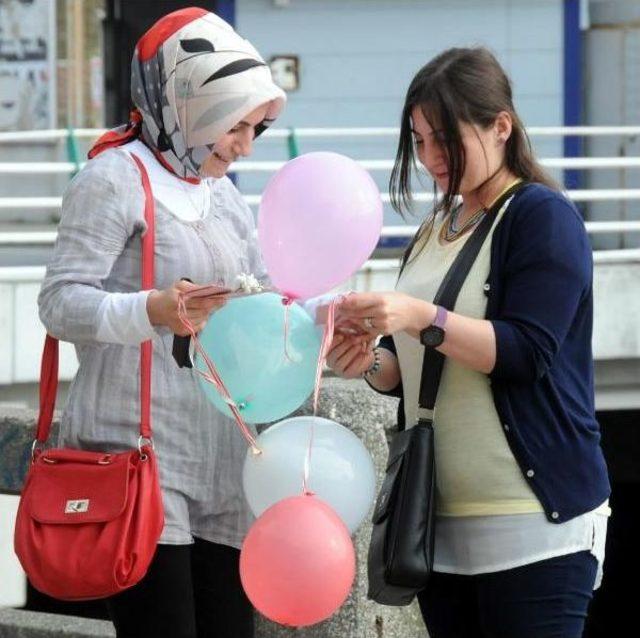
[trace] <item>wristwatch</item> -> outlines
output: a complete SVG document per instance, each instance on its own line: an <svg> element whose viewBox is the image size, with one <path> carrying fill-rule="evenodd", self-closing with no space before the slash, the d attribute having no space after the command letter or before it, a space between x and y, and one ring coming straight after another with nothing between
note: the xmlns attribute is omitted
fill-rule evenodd
<svg viewBox="0 0 640 638"><path fill-rule="evenodd" d="M440 306L436 306L437 311L433 323L420 332L420 341L424 347L436 348L443 343L445 336L445 331L444 326L449 312L444 308Z"/></svg>

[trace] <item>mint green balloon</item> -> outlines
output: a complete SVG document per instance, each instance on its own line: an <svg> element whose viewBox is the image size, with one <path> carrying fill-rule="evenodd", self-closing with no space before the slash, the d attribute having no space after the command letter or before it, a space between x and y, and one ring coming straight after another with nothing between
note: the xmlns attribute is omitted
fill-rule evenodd
<svg viewBox="0 0 640 638"><path fill-rule="evenodd" d="M243 419L250 423L265 423L282 419L302 405L314 390L317 361L321 344L319 331L308 314L295 303L289 306L287 347L285 355L285 307L279 294L265 293L231 300L212 315L199 337L204 350L213 362L231 396L238 406ZM212 384L199 377L201 385L209 400L225 415L232 416L230 409ZM195 366L206 373L207 367L200 356L196 355Z"/></svg>

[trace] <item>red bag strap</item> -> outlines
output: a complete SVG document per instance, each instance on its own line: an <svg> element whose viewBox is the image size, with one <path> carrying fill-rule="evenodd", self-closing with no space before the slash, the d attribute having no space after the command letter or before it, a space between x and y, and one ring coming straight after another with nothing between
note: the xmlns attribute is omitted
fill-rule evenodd
<svg viewBox="0 0 640 638"><path fill-rule="evenodd" d="M142 290L151 290L154 285L154 257L155 235L155 205L147 171L143 163L137 155L130 153L140 170L145 197L144 213L147 229L142 238ZM140 436L150 440L152 435L150 406L151 400L152 341L148 340L141 343L140 349L141 359L141 409Z"/></svg>
<svg viewBox="0 0 640 638"><path fill-rule="evenodd" d="M36 442L45 443L49 437L57 394L59 366L59 341L47 333L41 362L39 415L36 433ZM148 228L142 237L142 290L149 290L153 288L154 282L155 211L155 206L148 174L143 163L134 153L130 154L138 166L145 195L144 217ZM152 343L150 339L140 345L141 371L141 407L140 436L150 440L152 435L150 406L151 398Z"/></svg>
<svg viewBox="0 0 640 638"><path fill-rule="evenodd" d="M52 421L58 384L58 340L47 333L45 340L44 348L41 363L40 382L39 391L40 396L39 405L39 415L36 433L36 440L44 444L48 438Z"/></svg>

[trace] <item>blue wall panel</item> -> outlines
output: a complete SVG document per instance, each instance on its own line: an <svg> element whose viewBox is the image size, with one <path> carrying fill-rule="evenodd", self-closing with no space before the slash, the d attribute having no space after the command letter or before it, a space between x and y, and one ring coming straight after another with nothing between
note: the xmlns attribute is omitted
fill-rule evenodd
<svg viewBox="0 0 640 638"><path fill-rule="evenodd" d="M216 0L216 13L222 18L232 25L235 25L235 8L236 0Z"/></svg>
<svg viewBox="0 0 640 638"><path fill-rule="evenodd" d="M575 126L582 123L582 38L580 27L580 0L564 0L564 7L563 21L564 25L563 56L563 83L564 117L563 121L566 126ZM582 139L578 137L565 137L563 145L564 155L568 157L582 155ZM564 176L565 185L569 187L578 188L581 182L580 172L567 170Z"/></svg>
<svg viewBox="0 0 640 638"><path fill-rule="evenodd" d="M289 104L276 126L316 127L397 126L406 88L416 71L432 57L444 49L453 46L485 45L492 49L512 77L516 104L526 125L559 125L563 123L563 0L487 0L480 2L468 0L291 0L287 6L277 7L272 0L236 0L236 28L255 44L265 58L280 54L299 55L301 68L300 89L289 94ZM300 152L329 148L358 158L389 159L395 155L396 140L385 138L364 140L327 138L320 140L300 140ZM282 141L266 140L257 144L255 158L287 158L285 145ZM533 142L542 155L562 155L562 141L557 139L540 138ZM247 175L240 178L244 192L257 193L264 185L267 178ZM387 191L388 172L375 172L374 176L382 190ZM400 218L388 209L385 216L385 223L397 224Z"/></svg>

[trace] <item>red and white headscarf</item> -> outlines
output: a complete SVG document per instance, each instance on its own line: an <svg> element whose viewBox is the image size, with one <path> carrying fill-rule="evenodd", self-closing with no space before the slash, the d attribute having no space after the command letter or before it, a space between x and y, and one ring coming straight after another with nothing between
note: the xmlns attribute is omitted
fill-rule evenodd
<svg viewBox="0 0 640 638"><path fill-rule="evenodd" d="M138 41L132 61L131 94L135 108L128 124L108 132L100 138L88 155L93 157L106 148L123 144L140 136L164 166L182 178L198 180L203 162L211 153L216 141L256 108L269 103L266 119L256 129L257 136L275 120L282 110L286 101L285 93L273 82L269 68L255 48L245 39L239 36L228 23L205 9L192 7L176 11L160 19Z"/></svg>

